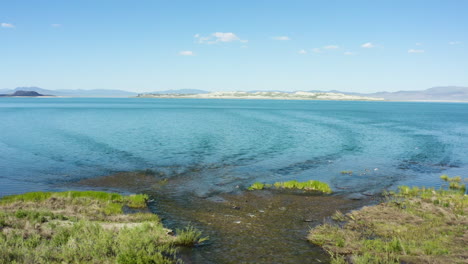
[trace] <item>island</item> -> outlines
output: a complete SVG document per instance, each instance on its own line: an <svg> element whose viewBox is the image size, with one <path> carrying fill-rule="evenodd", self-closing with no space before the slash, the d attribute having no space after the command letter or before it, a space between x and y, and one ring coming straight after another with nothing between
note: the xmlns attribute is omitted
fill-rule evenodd
<svg viewBox="0 0 468 264"><path fill-rule="evenodd" d="M18 90L13 93L9 94L0 94L0 97L34 97L47 96L51 96L49 95L44 95L39 93L35 91L28 91Z"/></svg>

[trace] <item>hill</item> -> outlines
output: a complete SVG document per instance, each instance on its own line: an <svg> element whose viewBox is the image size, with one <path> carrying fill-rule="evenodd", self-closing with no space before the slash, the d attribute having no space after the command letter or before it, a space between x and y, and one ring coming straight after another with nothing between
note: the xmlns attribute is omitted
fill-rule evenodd
<svg viewBox="0 0 468 264"><path fill-rule="evenodd" d="M31 97L46 96L35 91L28 91L18 90L13 93L9 94L0 94L0 96L7 97Z"/></svg>
<svg viewBox="0 0 468 264"><path fill-rule="evenodd" d="M468 87L450 86L438 86L440 87L435 87L424 90L414 91L380 92L372 93L361 93L338 91L334 90L329 92L341 93L351 95L371 97L380 98L384 98L385 100L398 101L468 101ZM313 90L309 92L325 92L321 91Z"/></svg>

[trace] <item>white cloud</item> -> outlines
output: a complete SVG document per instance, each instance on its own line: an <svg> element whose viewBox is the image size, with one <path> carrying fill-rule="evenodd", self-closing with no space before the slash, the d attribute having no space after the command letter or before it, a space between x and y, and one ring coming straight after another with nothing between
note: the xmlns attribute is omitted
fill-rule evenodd
<svg viewBox="0 0 468 264"><path fill-rule="evenodd" d="M63 26L60 24L51 24L51 27L57 28Z"/></svg>
<svg viewBox="0 0 468 264"><path fill-rule="evenodd" d="M360 46L363 48L374 48L375 46L373 43L369 42L365 43Z"/></svg>
<svg viewBox="0 0 468 264"><path fill-rule="evenodd" d="M225 33L221 32L217 32L212 34L215 38L216 36L216 41L223 42L230 42L238 40L241 40L233 33L229 32Z"/></svg>
<svg viewBox="0 0 468 264"><path fill-rule="evenodd" d="M422 43L418 43L420 42L414 44L417 46L422 46L424 44Z"/></svg>
<svg viewBox="0 0 468 264"><path fill-rule="evenodd" d="M298 53L301 54L307 54L307 51L303 49L301 50L299 50Z"/></svg>
<svg viewBox="0 0 468 264"><path fill-rule="evenodd" d="M328 45L323 47L325 49L339 49L339 46L337 45Z"/></svg>
<svg viewBox="0 0 468 264"><path fill-rule="evenodd" d="M193 56L196 55L192 52L194 51L181 51L180 50L179 55L184 56Z"/></svg>
<svg viewBox="0 0 468 264"><path fill-rule="evenodd" d="M287 36L277 36L272 38L275 40L286 41L291 39Z"/></svg>
<svg viewBox="0 0 468 264"><path fill-rule="evenodd" d="M409 48L408 53L423 53L426 51L419 49L410 49Z"/></svg>
<svg viewBox="0 0 468 264"><path fill-rule="evenodd" d="M322 52L320 48L314 48L311 50L315 53L321 53Z"/></svg>
<svg viewBox="0 0 468 264"><path fill-rule="evenodd" d="M448 43L450 44L448 45L458 45L463 43L459 41L452 41Z"/></svg>
<svg viewBox="0 0 468 264"><path fill-rule="evenodd" d="M233 42L238 41L242 43L246 43L249 41L241 39L235 34L231 32L215 32L208 36L202 36L199 34L195 34L194 37L197 41L198 43L203 44L211 44Z"/></svg>
<svg viewBox="0 0 468 264"><path fill-rule="evenodd" d="M15 26L13 24L9 23L1 23L0 26L4 28L14 28Z"/></svg>
<svg viewBox="0 0 468 264"><path fill-rule="evenodd" d="M354 52L347 51L342 54L349 56L352 55L356 55L356 53Z"/></svg>

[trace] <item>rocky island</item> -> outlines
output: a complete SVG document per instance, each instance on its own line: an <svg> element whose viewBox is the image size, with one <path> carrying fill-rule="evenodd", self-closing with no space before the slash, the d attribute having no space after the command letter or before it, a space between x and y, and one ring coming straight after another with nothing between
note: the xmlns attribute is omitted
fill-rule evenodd
<svg viewBox="0 0 468 264"><path fill-rule="evenodd" d="M43 96L47 96L49 95L44 95L39 93L35 91L26 91L20 90L15 92L11 94L0 94L0 97L36 97Z"/></svg>

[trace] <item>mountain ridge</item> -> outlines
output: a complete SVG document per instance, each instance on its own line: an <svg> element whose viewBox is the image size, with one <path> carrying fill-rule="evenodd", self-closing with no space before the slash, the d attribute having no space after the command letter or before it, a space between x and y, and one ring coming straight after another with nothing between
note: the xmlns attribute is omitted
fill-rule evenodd
<svg viewBox="0 0 468 264"><path fill-rule="evenodd" d="M381 98L393 101L468 101L468 87L458 86L437 86L422 90L402 90L394 92L385 91L369 93L349 92L337 90L330 90L326 91L322 90L307 90L304 92L325 93L341 93L347 95ZM78 89L68 89L50 90L38 87L18 87L14 89L0 89L0 94L11 94L17 91L32 91L43 94L58 96L81 97L130 97L148 94L207 94L211 92L198 89L177 89L163 90L152 92L146 92L140 93L121 90L95 89L90 90ZM262 92L272 92L295 93L291 91L271 90L253 90L249 93Z"/></svg>

